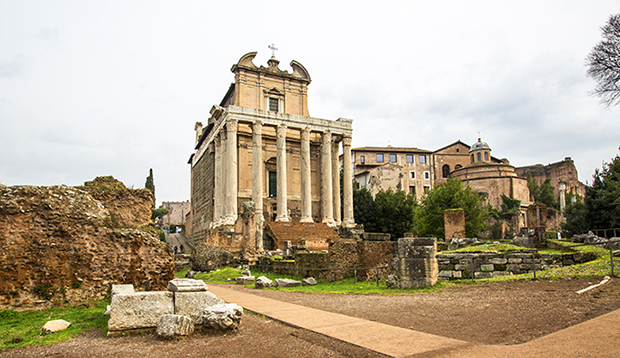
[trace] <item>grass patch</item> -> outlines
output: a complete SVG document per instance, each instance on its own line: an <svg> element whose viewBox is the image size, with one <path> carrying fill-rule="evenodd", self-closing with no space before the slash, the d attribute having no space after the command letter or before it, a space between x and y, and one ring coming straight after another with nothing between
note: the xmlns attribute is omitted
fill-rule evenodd
<svg viewBox="0 0 620 358"><path fill-rule="evenodd" d="M190 269L189 265L184 265L180 271L175 271L175 277L185 278L183 277L185 277L187 273Z"/></svg>
<svg viewBox="0 0 620 358"><path fill-rule="evenodd" d="M378 286L376 280L368 281L359 281L355 284L355 279L352 277L347 279L332 282L318 281L318 285L312 286L289 287L285 288L278 287L266 288L264 290L276 290L290 292L294 292L344 294L385 294L389 295L407 293L438 292L444 288L453 284L447 282L439 281L435 286L416 289L387 289L385 280L380 280ZM219 283L234 283L236 277L240 277L242 271L231 267L221 267L216 271L197 275L196 278L206 282ZM286 278L300 281L301 277L292 276L283 274L252 271L254 277L265 276L273 281L278 278ZM253 285L245 285L245 287L253 287ZM231 278L231 282L226 280Z"/></svg>
<svg viewBox="0 0 620 358"><path fill-rule="evenodd" d="M107 330L107 324L109 317L101 315L109 302L103 301L97 301L95 306L90 308L80 305L75 308L71 307L63 308L52 308L40 311L25 311L21 312L10 310L0 310L0 350L33 345L47 345L67 340L76 335L93 328L102 329L105 333ZM46 322L51 320L62 319L72 323L66 330L48 334L43 334L41 329Z"/></svg>

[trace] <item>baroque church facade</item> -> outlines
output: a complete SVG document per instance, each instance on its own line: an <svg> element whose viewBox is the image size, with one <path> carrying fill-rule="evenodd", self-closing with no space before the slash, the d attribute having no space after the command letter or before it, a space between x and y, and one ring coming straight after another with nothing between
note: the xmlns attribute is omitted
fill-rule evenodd
<svg viewBox="0 0 620 358"><path fill-rule="evenodd" d="M210 231L243 232L241 240L248 240L258 251L263 248L263 231L266 222L291 223L323 223L333 228L339 226L354 227L351 166L344 166L342 189L340 182L338 157L341 149L346 162L351 162L352 119L331 120L309 117L307 93L311 78L307 70L297 61L290 62L292 73L279 69L279 62L273 55L266 66L257 67L253 62L256 51L243 56L232 68L235 78L219 105L213 105L207 124L197 122L195 126L196 137L194 153L190 156L191 174L191 237L194 242L209 236ZM243 223L252 225L250 229L242 229Z"/></svg>

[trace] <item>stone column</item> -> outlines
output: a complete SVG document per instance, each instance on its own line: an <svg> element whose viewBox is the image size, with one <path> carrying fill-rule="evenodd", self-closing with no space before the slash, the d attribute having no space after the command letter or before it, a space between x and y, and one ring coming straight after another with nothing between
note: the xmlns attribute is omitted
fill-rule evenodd
<svg viewBox="0 0 620 358"><path fill-rule="evenodd" d="M252 155L252 197L255 207L256 237L256 249L263 250L263 236L262 238L264 221L263 210L263 176L264 170L262 158L262 121L256 120L252 125L253 140Z"/></svg>
<svg viewBox="0 0 620 358"><path fill-rule="evenodd" d="M213 207L213 224L220 220L222 215L221 206L222 203L220 193L221 189L221 182L222 170L221 166L222 160L222 150L221 145L222 139L219 134L215 136L214 141L215 156L214 157L214 185L213 200L214 200Z"/></svg>
<svg viewBox="0 0 620 358"><path fill-rule="evenodd" d="M564 212L566 204L565 195L566 188L566 184L562 182L560 183L559 184L559 197L560 211L562 219L562 223L566 221L565 215L564 217Z"/></svg>
<svg viewBox="0 0 620 358"><path fill-rule="evenodd" d="M227 139L226 142L227 151L226 160L226 180L225 185L226 211L224 225L234 225L237 218L237 180L238 176L237 157L237 127L238 123L236 119L229 119L226 124Z"/></svg>
<svg viewBox="0 0 620 358"><path fill-rule="evenodd" d="M299 222L313 222L312 215L311 179L310 141L310 129L306 127L301 130L301 184L302 216Z"/></svg>
<svg viewBox="0 0 620 358"><path fill-rule="evenodd" d="M333 215L336 226L341 224L341 210L340 187L340 181L339 158L339 142L334 138L332 145L332 185L333 211Z"/></svg>
<svg viewBox="0 0 620 358"><path fill-rule="evenodd" d="M221 128L219 135L220 139L220 157L218 165L220 173L217 184L217 190L218 214L217 224L220 225L223 221L224 217L226 213L226 200L225 183L226 177L227 159L227 138L225 129Z"/></svg>
<svg viewBox="0 0 620 358"><path fill-rule="evenodd" d="M276 222L289 222L290 220L288 215L287 202L287 176L286 169L287 171L286 158L286 136L287 128L285 124L280 124L277 128L277 202L277 211Z"/></svg>
<svg viewBox="0 0 620 358"><path fill-rule="evenodd" d="M352 138L346 135L343 139L343 207L344 211L343 216L343 225L346 227L354 227L355 225L353 207L353 192L352 183L353 177L352 173L351 152L351 142Z"/></svg>
<svg viewBox="0 0 620 358"><path fill-rule="evenodd" d="M321 194L322 222L330 226L335 226L333 215L332 180L333 182L332 173L332 165L331 161L332 147L331 143L332 141L332 135L331 131L327 131L322 134L322 144L321 169L322 177Z"/></svg>

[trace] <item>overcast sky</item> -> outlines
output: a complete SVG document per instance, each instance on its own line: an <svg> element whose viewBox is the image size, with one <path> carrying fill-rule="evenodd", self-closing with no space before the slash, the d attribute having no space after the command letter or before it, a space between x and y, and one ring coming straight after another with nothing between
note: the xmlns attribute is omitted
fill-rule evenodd
<svg viewBox="0 0 620 358"><path fill-rule="evenodd" d="M607 109L588 93L596 84L586 76L585 57L601 37L600 29L611 14L620 12L619 1L330 1L234 1L226 2L180 1L0 1L0 183L7 185L79 185L100 175L112 175L130 187L143 188L149 169L153 167L157 201L188 201L190 185L188 159L193 150L195 121L207 122L210 108L221 101L234 77L230 69L246 52L259 51L253 63L264 66L271 54L268 45L274 42L281 69L291 71L289 64L293 58L305 66L312 78L308 93L310 116L334 120L341 117L354 119L353 146L402 146L436 150L459 139L471 146L480 135L491 146L494 157L508 158L513 166L554 163L570 155L574 160L582 182L590 181L595 168L614 158L620 145L620 107Z"/></svg>

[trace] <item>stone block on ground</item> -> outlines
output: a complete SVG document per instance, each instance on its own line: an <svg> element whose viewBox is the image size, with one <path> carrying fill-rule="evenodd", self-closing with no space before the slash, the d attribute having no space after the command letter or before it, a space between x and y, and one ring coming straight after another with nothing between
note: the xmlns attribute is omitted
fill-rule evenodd
<svg viewBox="0 0 620 358"><path fill-rule="evenodd" d="M311 277L307 277L309 278L304 278L302 281L302 286L313 286L317 285L315 278Z"/></svg>
<svg viewBox="0 0 620 358"><path fill-rule="evenodd" d="M251 271L248 269L247 269L243 271L242 274L244 276L251 276Z"/></svg>
<svg viewBox="0 0 620 358"><path fill-rule="evenodd" d="M180 315L166 314L167 315L162 315L158 323L156 332L158 336L163 338L170 339L179 336L187 336L191 335L194 331L194 321L190 318L184 315Z"/></svg>
<svg viewBox="0 0 620 358"><path fill-rule="evenodd" d="M301 286L301 282L299 281L294 280L290 279L282 279L280 278L275 280L275 286L278 287L296 287Z"/></svg>
<svg viewBox="0 0 620 358"><path fill-rule="evenodd" d="M168 290L174 292L193 292L208 291L208 287L204 281L200 280L185 278L176 278L168 282Z"/></svg>
<svg viewBox="0 0 620 358"><path fill-rule="evenodd" d="M255 288L263 288L272 287L273 285L273 281L264 276L261 276L257 278L255 282Z"/></svg>
<svg viewBox="0 0 620 358"><path fill-rule="evenodd" d="M58 320L54 320L46 322L42 329L43 332L48 334L63 330L69 327L71 324L70 322L60 319Z"/></svg>
<svg viewBox="0 0 620 358"><path fill-rule="evenodd" d="M112 285L111 293L111 297L113 297L118 294L130 294L135 292L134 287L132 284L116 284Z"/></svg>
<svg viewBox="0 0 620 358"><path fill-rule="evenodd" d="M174 314L173 292L165 291L156 291L152 292L138 292L131 294L120 294L112 297L110 317L108 324L108 331L119 331L133 329L156 327L161 316L165 314Z"/></svg>
<svg viewBox="0 0 620 358"><path fill-rule="evenodd" d="M255 281L255 277L253 276L244 276L240 277L237 277L236 280L236 284L239 285L244 285L253 284Z"/></svg>
<svg viewBox="0 0 620 358"><path fill-rule="evenodd" d="M207 308L206 308L197 323L206 327L210 327L217 330L232 330L238 328L243 312L243 308L235 304L221 304Z"/></svg>
<svg viewBox="0 0 620 358"><path fill-rule="evenodd" d="M198 320L204 310L209 307L220 304L224 304L225 302L212 293L202 291L204 292L176 292L174 295L174 314L179 315L187 316L196 321Z"/></svg>

